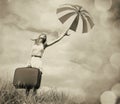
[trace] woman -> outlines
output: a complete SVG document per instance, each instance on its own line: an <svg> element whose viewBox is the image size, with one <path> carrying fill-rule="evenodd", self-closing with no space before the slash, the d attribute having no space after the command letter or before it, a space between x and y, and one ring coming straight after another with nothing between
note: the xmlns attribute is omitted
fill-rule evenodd
<svg viewBox="0 0 120 104"><path fill-rule="evenodd" d="M34 45L33 45L31 54L31 58L28 65L30 67L40 68L38 69L42 70L42 60L41 59L43 55L44 51L47 47L51 46L56 43L60 41L64 36L68 36L67 31L66 33L62 35L57 39L50 43L47 43L47 37L46 33L41 33L38 37L37 39L31 39L34 41ZM33 93L36 94L36 89L33 89ZM28 89L27 91L26 89L26 94L29 93Z"/></svg>
<svg viewBox="0 0 120 104"><path fill-rule="evenodd" d="M62 35L57 39L50 43L47 43L47 37L46 33L41 33L38 37L37 39L32 39L34 42L34 44L32 48L31 55L31 60L29 62L28 66L35 67L36 68L40 68L38 69L42 70L42 60L41 59L43 55L44 51L47 47L51 46L56 43L60 41L64 36L68 36L67 31L66 33Z"/></svg>

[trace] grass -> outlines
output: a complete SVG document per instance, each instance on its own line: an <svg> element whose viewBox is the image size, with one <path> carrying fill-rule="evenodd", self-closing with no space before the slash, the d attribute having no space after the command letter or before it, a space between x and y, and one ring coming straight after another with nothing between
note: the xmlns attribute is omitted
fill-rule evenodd
<svg viewBox="0 0 120 104"><path fill-rule="evenodd" d="M61 91L57 91L57 89L54 89L52 88L46 91L44 90L40 90L42 91L38 92L36 96L28 95L30 96L26 97L25 92L24 90L19 90L15 89L13 85L10 83L5 83L7 84L2 84L0 88L0 104L86 104L85 102L81 102L78 98L77 100L76 97L71 96Z"/></svg>

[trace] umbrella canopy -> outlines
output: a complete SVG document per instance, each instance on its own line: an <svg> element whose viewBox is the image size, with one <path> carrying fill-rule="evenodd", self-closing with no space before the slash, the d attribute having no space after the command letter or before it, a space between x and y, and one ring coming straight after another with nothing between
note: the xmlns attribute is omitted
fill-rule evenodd
<svg viewBox="0 0 120 104"><path fill-rule="evenodd" d="M75 31L77 30L77 26L78 28L80 24L81 25L80 19L81 21L82 19L82 33L86 33L91 29L93 28L94 24L91 17L89 13L80 6L79 5L65 4L63 5L62 5L58 8L56 13L58 14L58 17L62 24L63 23L64 23L72 17L73 19L74 17L73 22L72 20L69 28L69 29Z"/></svg>

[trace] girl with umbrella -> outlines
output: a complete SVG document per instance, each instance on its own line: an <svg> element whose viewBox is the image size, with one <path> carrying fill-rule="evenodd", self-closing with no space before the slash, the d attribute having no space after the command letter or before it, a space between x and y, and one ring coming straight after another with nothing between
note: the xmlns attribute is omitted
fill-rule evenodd
<svg viewBox="0 0 120 104"><path fill-rule="evenodd" d="M57 39L50 43L47 43L47 37L46 33L41 33L38 37L37 39L32 39L34 42L34 46L33 44L31 55L31 59L29 65L29 66L34 67L41 69L42 69L42 63L41 59L45 49L50 46L51 46L56 43L60 41L64 36L68 36L68 32L69 30L76 31L78 26L80 25L80 20L82 20L82 33L86 33L91 29L93 28L94 24L90 15L87 11L80 6L79 5L65 4L63 5L57 9L58 19L59 19L61 23L65 23L68 19L69 21L69 18L73 17L73 21L71 21L70 27L69 27L65 33L65 34L62 35ZM33 91L36 92L36 90Z"/></svg>
<svg viewBox="0 0 120 104"><path fill-rule="evenodd" d="M28 66L35 67L41 69L42 68L42 64L41 59L43 55L44 51L47 47L51 46L60 41L64 36L68 36L67 32L62 35L57 39L50 43L47 43L47 34L43 32L44 33L41 33L36 39L32 39L30 40L34 41L34 45L33 45L31 53L31 59L28 65Z"/></svg>
<svg viewBox="0 0 120 104"><path fill-rule="evenodd" d="M43 32L44 33L42 33L37 37L39 38L33 39L31 40L34 41L34 44L32 48L31 54L31 58L27 66L30 67L34 67L39 69L42 70L42 60L41 59L43 55L44 51L47 47L51 46L58 42L62 39L64 38L62 37L68 36L67 32L62 35L57 39L50 43L47 43L47 34ZM36 94L36 89L33 89L33 93ZM29 94L29 91L25 91L28 92Z"/></svg>
<svg viewBox="0 0 120 104"><path fill-rule="evenodd" d="M41 70L41 59L45 49L50 46L60 41L64 36L68 36L68 32L69 30L76 31L78 26L79 24L80 26L80 18L82 21L82 33L86 33L91 29L93 28L94 24L90 15L87 11L80 6L79 5L65 4L63 5L59 8L57 9L58 19L61 21L59 22L65 23L68 19L72 17L74 18L73 21L71 21L70 27L69 27L65 33L65 34L62 35L57 39L50 43L47 43L47 37L46 33L41 33L38 37L37 39L31 39L35 42L34 43L32 50L31 57L30 66L40 68ZM63 15L59 15L60 14L62 14L62 12L64 12L66 13L63 13ZM65 11L69 11L67 12ZM74 16L76 17L73 17Z"/></svg>

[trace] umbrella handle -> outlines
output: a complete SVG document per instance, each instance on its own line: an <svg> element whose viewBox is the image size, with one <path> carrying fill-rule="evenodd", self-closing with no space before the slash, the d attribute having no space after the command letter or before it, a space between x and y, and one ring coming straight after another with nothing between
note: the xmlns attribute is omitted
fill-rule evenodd
<svg viewBox="0 0 120 104"><path fill-rule="evenodd" d="M66 33L65 31L65 36L70 36L72 34L68 34L69 29L67 29Z"/></svg>

